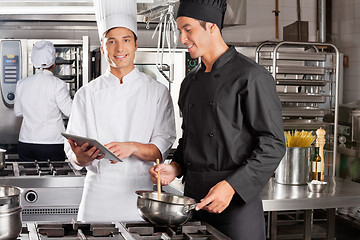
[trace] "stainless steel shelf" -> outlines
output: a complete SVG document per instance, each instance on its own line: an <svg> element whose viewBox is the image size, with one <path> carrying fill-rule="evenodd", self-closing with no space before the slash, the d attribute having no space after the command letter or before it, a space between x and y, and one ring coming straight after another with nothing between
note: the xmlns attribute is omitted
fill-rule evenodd
<svg viewBox="0 0 360 240"><path fill-rule="evenodd" d="M308 103L325 103L326 101L326 96L318 94L299 93L278 93L279 97L281 102L289 102Z"/></svg>
<svg viewBox="0 0 360 240"><path fill-rule="evenodd" d="M295 66L297 67L291 66L278 66L277 69L276 73L289 74L304 74L317 75L321 75L325 74L326 70L326 68L322 67L304 66Z"/></svg>
<svg viewBox="0 0 360 240"><path fill-rule="evenodd" d="M329 81L317 80L297 79L279 79L279 77L276 81L277 86L278 85L282 85L299 86L325 86L328 82Z"/></svg>
<svg viewBox="0 0 360 240"><path fill-rule="evenodd" d="M284 120L283 121L285 130L295 130L299 129L306 130L314 130L320 128L320 127L324 129L329 125L333 125L331 123L327 123L311 119L286 119Z"/></svg>
<svg viewBox="0 0 360 240"><path fill-rule="evenodd" d="M283 107L282 110L282 115L286 117L324 117L327 111L323 109L316 108L310 107Z"/></svg>
<svg viewBox="0 0 360 240"><path fill-rule="evenodd" d="M293 60L297 61L301 60L316 61L325 61L326 59L326 54L324 53L319 53L305 52L307 53L301 52L278 52L277 55L277 59L280 60ZM266 59L273 59L273 52L261 52L260 55L261 58Z"/></svg>

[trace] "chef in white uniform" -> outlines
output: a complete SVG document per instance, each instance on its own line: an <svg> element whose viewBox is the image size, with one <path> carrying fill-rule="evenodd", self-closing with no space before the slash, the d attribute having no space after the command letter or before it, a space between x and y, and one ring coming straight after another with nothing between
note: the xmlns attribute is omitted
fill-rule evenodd
<svg viewBox="0 0 360 240"><path fill-rule="evenodd" d="M61 132L65 131L62 115L69 117L72 103L66 83L53 75L55 64L56 53L54 45L49 41L42 40L35 43L32 50L31 60L34 66L37 70L36 74L23 79L17 83L14 110L15 115L23 118L19 136L18 153L21 161L48 160L65 160L64 145L63 137L61 136Z"/></svg>
<svg viewBox="0 0 360 240"><path fill-rule="evenodd" d="M173 106L169 92L165 86L138 70L133 63L137 47L136 36L136 1L129 0L121 4L110 5L108 1L102 1L101 6L95 1L96 14L99 34L102 39L101 50L110 65L106 73L79 89L74 98L73 106L67 129L68 133L84 136L96 139L107 147L124 161L115 163L98 155L100 151L95 147L89 148L88 142L80 146L71 140L65 143L65 149L68 157L76 168L86 167L87 173L84 184L83 196L79 208L78 221L137 221L142 220L137 210L137 199L136 190L152 190L153 185L148 176L148 171L157 158L164 160L175 139L175 127ZM121 5L121 9L116 9L116 5ZM99 13L99 9L104 12Z"/></svg>

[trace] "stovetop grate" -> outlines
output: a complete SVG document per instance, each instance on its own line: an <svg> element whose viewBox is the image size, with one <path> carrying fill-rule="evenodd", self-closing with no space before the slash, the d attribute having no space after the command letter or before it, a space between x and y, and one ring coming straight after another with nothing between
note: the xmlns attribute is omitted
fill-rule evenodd
<svg viewBox="0 0 360 240"><path fill-rule="evenodd" d="M24 223L22 232L18 240L51 240L55 240L59 239L66 240L77 240L96 239L100 240L104 239L141 240L143 239L148 240L231 240L206 222L197 221L189 222L183 226L177 227L160 227L144 222L123 223L119 222L101 223L91 223L70 221L68 222L40 222Z"/></svg>
<svg viewBox="0 0 360 240"><path fill-rule="evenodd" d="M75 170L71 165L69 161L36 161L31 162L10 162L6 163L5 168L0 171L0 177L6 177L10 176L12 177L35 176L73 176L86 175L86 169L84 168L81 170Z"/></svg>
<svg viewBox="0 0 360 240"><path fill-rule="evenodd" d="M131 234L135 239L158 240L164 239L165 240L206 240L227 239L223 234L211 227L211 226L200 221L192 221L194 222L189 222L182 226L161 227L148 223L144 222L132 223L125 223L124 226Z"/></svg>

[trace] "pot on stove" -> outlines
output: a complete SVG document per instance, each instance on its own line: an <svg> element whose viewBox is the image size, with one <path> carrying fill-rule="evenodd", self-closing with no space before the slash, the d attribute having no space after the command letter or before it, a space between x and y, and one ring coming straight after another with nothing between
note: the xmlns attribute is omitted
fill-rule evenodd
<svg viewBox="0 0 360 240"><path fill-rule="evenodd" d="M175 195L168 193L161 193L160 201L158 198L158 193L151 191L135 191L138 196L137 203L137 207L140 214L143 219L153 224L161 226L175 226L184 224L192 218L193 212L197 204L194 199L188 197Z"/></svg>
<svg viewBox="0 0 360 240"><path fill-rule="evenodd" d="M22 228L21 211L22 209L20 205L20 199L21 189L17 187L0 185L0 240L16 239L20 233Z"/></svg>

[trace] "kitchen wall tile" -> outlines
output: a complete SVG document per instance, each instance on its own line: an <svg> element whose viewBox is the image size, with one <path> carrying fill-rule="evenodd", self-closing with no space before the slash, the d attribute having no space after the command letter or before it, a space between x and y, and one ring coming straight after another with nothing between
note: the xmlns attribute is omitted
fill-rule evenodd
<svg viewBox="0 0 360 240"><path fill-rule="evenodd" d="M273 7L265 6L260 7L258 6L248 6L247 8L247 12L246 14L247 20L260 19L269 19L274 18L275 20L275 16L273 12L272 11L274 10ZM248 24L248 21L247 22Z"/></svg>
<svg viewBox="0 0 360 240"><path fill-rule="evenodd" d="M247 0L247 6L273 6L275 9L275 1L263 0Z"/></svg>
<svg viewBox="0 0 360 240"><path fill-rule="evenodd" d="M340 23L340 34L347 34L352 32L353 24L354 20L352 19L348 20L342 21Z"/></svg>
<svg viewBox="0 0 360 240"><path fill-rule="evenodd" d="M292 7L286 7L282 8L282 13L281 11L280 16L281 20L289 20L296 21L297 19L297 12L296 8Z"/></svg>
<svg viewBox="0 0 360 240"><path fill-rule="evenodd" d="M344 76L344 91L360 91L360 78L359 78L355 76Z"/></svg>
<svg viewBox="0 0 360 240"><path fill-rule="evenodd" d="M349 56L349 68L344 68L344 86L346 86L346 91L344 91L344 103L356 100L360 100L360 89L359 85L360 77L360 40L359 42L360 37L359 33L360 29L359 17L360 1L356 0L345 0L343 1L332 1L332 30L333 34L332 39L333 43L339 48L339 51Z"/></svg>
<svg viewBox="0 0 360 240"><path fill-rule="evenodd" d="M355 39L355 35L351 33L346 33L348 34L343 34L339 35L340 39L341 48L342 47L348 48L352 47L356 47L357 46L359 41L357 40L359 39Z"/></svg>
<svg viewBox="0 0 360 240"><path fill-rule="evenodd" d="M358 18L354 20L353 25L352 32L356 33L360 33L360 18ZM359 11L360 13L360 10Z"/></svg>
<svg viewBox="0 0 360 240"><path fill-rule="evenodd" d="M360 46L359 46L355 48L342 48L341 51L342 52L349 57L349 63L352 64L354 62L359 62L360 60ZM360 69L360 64L358 66Z"/></svg>
<svg viewBox="0 0 360 240"><path fill-rule="evenodd" d="M359 19L360 17L360 10L359 12L360 6L360 1L357 1L354 5L353 10L354 8L354 17L355 19Z"/></svg>
<svg viewBox="0 0 360 240"><path fill-rule="evenodd" d="M273 19L275 22L275 14L273 13L274 9L274 8L270 6L271 7L267 6L269 7L263 7L258 9L257 14L258 19Z"/></svg>
<svg viewBox="0 0 360 240"><path fill-rule="evenodd" d="M344 76L349 77L355 77L360 76L360 62L356 61L351 61L353 62L349 62L349 67L344 69ZM359 79L360 81L360 78L358 78Z"/></svg>
<svg viewBox="0 0 360 240"><path fill-rule="evenodd" d="M315 38L317 38L316 27L317 29L316 25L316 21L309 21L308 26L308 32L309 40L310 42L314 42L318 39Z"/></svg>
<svg viewBox="0 0 360 240"><path fill-rule="evenodd" d="M354 17L354 12L352 10L352 6L350 5L346 6L347 5L343 6L343 7L339 9L340 13L340 17L342 20L346 20L353 19Z"/></svg>
<svg viewBox="0 0 360 240"><path fill-rule="evenodd" d="M316 21L317 12L316 7L316 6L312 7L307 7L302 9L301 13L301 17L302 21Z"/></svg>
<svg viewBox="0 0 360 240"><path fill-rule="evenodd" d="M341 32L341 30L340 25L341 27L341 22L339 21L334 21L334 19L331 23L332 25L332 29L331 29L332 31L332 35L340 34Z"/></svg>
<svg viewBox="0 0 360 240"><path fill-rule="evenodd" d="M282 0L284 1L279 1L279 4L283 5L281 6L290 7L295 7L296 9L296 1Z"/></svg>
<svg viewBox="0 0 360 240"><path fill-rule="evenodd" d="M349 90L345 91L344 90L343 99L343 103L347 103L355 101L360 100L360 96L359 91Z"/></svg>

